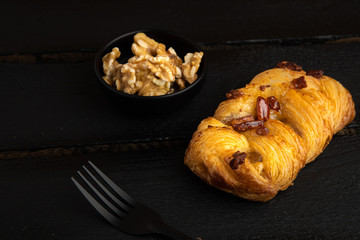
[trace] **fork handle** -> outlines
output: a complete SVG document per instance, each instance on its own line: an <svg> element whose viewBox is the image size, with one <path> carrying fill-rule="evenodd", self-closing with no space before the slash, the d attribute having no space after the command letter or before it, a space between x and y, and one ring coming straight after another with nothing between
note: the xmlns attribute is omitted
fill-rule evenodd
<svg viewBox="0 0 360 240"><path fill-rule="evenodd" d="M175 240L193 240L195 239L191 238L177 230L162 222L152 222L149 227L155 232L169 237Z"/></svg>

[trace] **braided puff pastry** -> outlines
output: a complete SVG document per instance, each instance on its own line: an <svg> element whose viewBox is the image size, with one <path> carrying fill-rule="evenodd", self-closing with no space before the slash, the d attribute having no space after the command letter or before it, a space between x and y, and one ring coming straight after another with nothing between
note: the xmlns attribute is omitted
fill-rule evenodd
<svg viewBox="0 0 360 240"><path fill-rule="evenodd" d="M291 185L301 168L316 158L324 149L331 140L332 136L353 120L355 116L354 103L350 94L339 82L327 76L323 76L322 70L313 70L306 72L299 66L294 63L284 61L278 64L276 68L265 71L257 75L246 87L230 91L227 95L228 99L219 105L213 117L209 117L200 123L186 151L185 158L185 164L205 182L220 189L246 199L257 201L267 201L273 198L279 190L284 190Z"/></svg>

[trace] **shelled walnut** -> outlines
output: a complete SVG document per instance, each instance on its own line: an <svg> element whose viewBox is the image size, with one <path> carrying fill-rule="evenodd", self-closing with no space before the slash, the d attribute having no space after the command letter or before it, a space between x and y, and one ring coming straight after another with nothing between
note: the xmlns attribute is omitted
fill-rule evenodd
<svg viewBox="0 0 360 240"><path fill-rule="evenodd" d="M193 83L197 78L197 74L196 73L198 70L203 54L202 52L195 52L194 54L190 53L189 53L184 57L185 61L182 65L182 70L184 77L189 83Z"/></svg>
<svg viewBox="0 0 360 240"><path fill-rule="evenodd" d="M119 64L116 59L119 58L121 53L117 47L113 48L111 52L106 54L103 58L103 69L105 74L103 78L109 85L114 87L118 90L130 94L137 94L143 96L158 96L172 93L177 90L183 90L188 84L192 84L197 78L197 72L200 66L201 60L203 56L203 52L187 53L183 60L177 54L175 50L171 47L166 50L166 46L148 37L143 33L139 33L134 36L134 42L131 48L134 56L130 58L126 64Z"/></svg>

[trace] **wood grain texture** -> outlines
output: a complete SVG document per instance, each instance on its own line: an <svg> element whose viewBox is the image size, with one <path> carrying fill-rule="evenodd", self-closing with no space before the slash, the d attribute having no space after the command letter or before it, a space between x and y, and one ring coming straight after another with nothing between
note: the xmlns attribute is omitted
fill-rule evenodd
<svg viewBox="0 0 360 240"><path fill-rule="evenodd" d="M2 31L2 36L0 40L0 53L25 53L55 51L64 51L84 49L97 49L107 42L116 37L127 32L147 28L166 29L176 31L198 42L223 42L250 39L295 38L330 35L337 35L360 34L360 20L358 16L359 2L355 0L343 1L336 0L320 1L301 0L292 2L282 1L245 0L241 1L192 1L186 0L181 2L164 0L147 2L135 0L131 1L105 1L100 3L95 1L62 1L55 4L47 1L39 1L35 3L26 1L1 1L0 6L3 12L0 17L0 24Z"/></svg>
<svg viewBox="0 0 360 240"><path fill-rule="evenodd" d="M2 224L0 224L1 239L158 239L164 239L156 236L140 238L124 234L111 226L94 210L72 184L70 177L88 160L93 161L118 184L138 200L157 210L166 222L192 236L208 240L245 239L332 239L358 239L360 235L358 226L360 211L358 204L360 193L360 163L359 138L355 135L350 136L336 136L322 155L314 162L306 166L300 173L293 186L281 193L268 203L258 203L247 201L208 186L195 176L182 164L186 143L175 147L166 147L160 150L131 151L115 153L95 153L76 156L18 159L0 161L0 187L2 194L1 201L2 207Z"/></svg>
<svg viewBox="0 0 360 240"><path fill-rule="evenodd" d="M326 74L341 82L352 93L356 106L356 111L359 112L360 100L360 85L357 80L360 76L360 54L360 43L356 42L331 44L309 44L288 46L273 44L269 45L259 44L235 46L229 45L203 46L208 59L208 76L199 93L189 102L169 113L154 114L132 113L126 112L121 104L112 102L104 93L93 72L92 61L50 64L52 63L0 63L0 70L4 80L0 82L0 107L2 114L0 121L0 151L34 150L47 148L107 144L119 144L133 142L145 142L182 139L189 139L198 124L203 118L212 115L217 106L224 98L225 93L230 89L242 87L247 83L258 73L272 67L281 60L288 60L296 62L306 69L323 69ZM358 116L351 127L358 129L360 124Z"/></svg>

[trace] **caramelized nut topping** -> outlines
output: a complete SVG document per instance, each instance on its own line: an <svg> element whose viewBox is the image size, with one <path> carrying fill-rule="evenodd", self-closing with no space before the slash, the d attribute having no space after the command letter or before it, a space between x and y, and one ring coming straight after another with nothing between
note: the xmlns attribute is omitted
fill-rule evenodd
<svg viewBox="0 0 360 240"><path fill-rule="evenodd" d="M269 129L265 127L261 126L260 127L256 129L256 133L259 135L265 135L269 134Z"/></svg>
<svg viewBox="0 0 360 240"><path fill-rule="evenodd" d="M269 119L269 115L270 111L269 106L266 102L266 100L262 97L258 97L257 100L256 110L257 112L257 120L263 121L267 121Z"/></svg>
<svg viewBox="0 0 360 240"><path fill-rule="evenodd" d="M260 85L259 89L262 91L263 91L267 88L272 86L271 85Z"/></svg>
<svg viewBox="0 0 360 240"><path fill-rule="evenodd" d="M280 104L277 99L273 96L269 96L271 97L268 97L266 101L267 101L267 103L269 106L269 108L274 110L279 111L280 109Z"/></svg>
<svg viewBox="0 0 360 240"><path fill-rule="evenodd" d="M256 127L263 126L263 121L247 121L249 122L244 122L236 125L232 127L235 129L234 130L241 132L243 132L249 129L258 128Z"/></svg>
<svg viewBox="0 0 360 240"><path fill-rule="evenodd" d="M227 94L226 92L226 98L229 99L235 99L243 96L245 94L242 91L234 89L230 90Z"/></svg>
<svg viewBox="0 0 360 240"><path fill-rule="evenodd" d="M306 80L305 80L304 76L302 76L300 77L295 79L291 81L292 85L291 84L290 88L295 89L299 89L306 88L307 86Z"/></svg>
<svg viewBox="0 0 360 240"><path fill-rule="evenodd" d="M306 74L306 75L316 77L314 78L321 79L322 77L324 72L321 70L309 70Z"/></svg>
<svg viewBox="0 0 360 240"><path fill-rule="evenodd" d="M232 155L233 159L229 162L230 167L235 170L236 169L238 169L239 165L244 163L245 162L246 154L247 153L243 152L238 151L236 152Z"/></svg>
<svg viewBox="0 0 360 240"><path fill-rule="evenodd" d="M287 68L294 71L301 71L302 69L302 67L293 62L283 61L281 62L280 62L275 66L278 68Z"/></svg>
<svg viewBox="0 0 360 240"><path fill-rule="evenodd" d="M234 130L239 132L243 132L248 130L251 129L257 128L255 132L259 135L265 135L269 134L269 129L265 127L263 127L265 121L269 120L270 111L270 107L276 111L280 110L280 105L276 98L273 96L267 98L267 101L266 99L260 96L257 99L256 112L257 110L257 119L256 121L252 115L251 117L251 115L231 120L230 123ZM234 159L231 163L236 165L235 161Z"/></svg>
<svg viewBox="0 0 360 240"><path fill-rule="evenodd" d="M247 116L239 118L234 119L230 121L230 125L234 128L235 125L238 125L244 122L254 121L255 120L253 116L252 115L248 115L250 116Z"/></svg>

